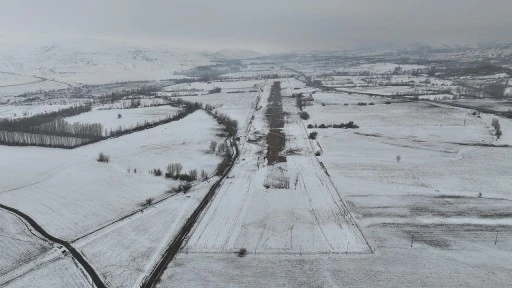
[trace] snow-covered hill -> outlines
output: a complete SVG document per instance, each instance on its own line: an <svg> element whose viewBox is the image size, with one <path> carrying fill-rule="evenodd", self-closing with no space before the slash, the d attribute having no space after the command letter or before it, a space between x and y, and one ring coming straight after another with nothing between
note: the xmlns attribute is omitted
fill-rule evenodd
<svg viewBox="0 0 512 288"><path fill-rule="evenodd" d="M74 85L79 83L96 84L120 81L151 80L171 79L175 71L193 67L199 65L206 65L211 63L208 54L197 51L165 47L152 47L113 40L76 38L70 39L40 39L29 41L14 41L0 36L0 71L30 76L35 76L60 81Z"/></svg>

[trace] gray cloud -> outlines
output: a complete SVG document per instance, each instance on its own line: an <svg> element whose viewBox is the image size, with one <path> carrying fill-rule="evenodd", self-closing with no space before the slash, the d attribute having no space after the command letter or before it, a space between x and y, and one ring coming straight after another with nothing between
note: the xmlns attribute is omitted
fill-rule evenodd
<svg viewBox="0 0 512 288"><path fill-rule="evenodd" d="M433 43L474 43L485 41L512 42L512 17L508 16L512 8L512 1L508 0L352 0L269 0L246 1L236 0L87 0L17 0L2 3L0 13L0 30L16 33L41 33L115 37L137 39L149 39L183 45L191 44L202 48L232 46L264 50L343 49L386 44L405 44L418 42Z"/></svg>

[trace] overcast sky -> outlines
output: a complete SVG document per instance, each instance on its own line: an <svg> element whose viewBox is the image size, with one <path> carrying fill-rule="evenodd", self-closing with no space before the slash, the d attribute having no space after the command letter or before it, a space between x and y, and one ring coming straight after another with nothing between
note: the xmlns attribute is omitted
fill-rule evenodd
<svg viewBox="0 0 512 288"><path fill-rule="evenodd" d="M512 42L512 0L275 0L0 0L0 30L4 33L38 33L95 36L157 41L184 46L207 48L233 47L269 51L317 49L346 49L393 44L427 43L468 44L485 41Z"/></svg>

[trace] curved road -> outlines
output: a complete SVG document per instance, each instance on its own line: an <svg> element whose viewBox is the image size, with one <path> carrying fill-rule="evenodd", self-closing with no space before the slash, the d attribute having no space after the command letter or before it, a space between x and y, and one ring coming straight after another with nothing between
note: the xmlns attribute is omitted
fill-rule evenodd
<svg viewBox="0 0 512 288"><path fill-rule="evenodd" d="M50 241L61 245L67 249L75 260L82 266L92 280L96 287L101 288L107 287L103 281L99 276L91 265L87 261L80 252L73 247L70 243L66 241L51 235L45 230L34 220L29 216L22 212L14 208L0 204L0 208L8 211L15 214L20 217L30 225L30 226L44 237Z"/></svg>

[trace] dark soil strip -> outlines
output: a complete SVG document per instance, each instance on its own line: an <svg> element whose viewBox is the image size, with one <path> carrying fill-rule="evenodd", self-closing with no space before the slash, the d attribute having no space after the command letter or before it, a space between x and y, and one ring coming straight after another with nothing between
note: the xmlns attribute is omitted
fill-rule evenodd
<svg viewBox="0 0 512 288"><path fill-rule="evenodd" d="M20 211L16 209L0 204L0 208L8 211L13 213L17 215L23 219L34 229L39 233L50 241L63 246L67 249L75 260L82 265L82 266L94 283L96 287L100 288L107 287L103 281L99 276L94 269L85 259L80 252L79 252L68 242L58 238L51 235L42 228L37 222L27 215Z"/></svg>
<svg viewBox="0 0 512 288"><path fill-rule="evenodd" d="M141 285L141 287L155 287L168 265L175 257L184 241L188 235L204 209L212 199L220 185L232 169L239 155L239 149L234 136L233 138L233 144L236 152L229 167L217 182L215 182L194 212L188 219L170 245L164 253L163 256L154 269Z"/></svg>
<svg viewBox="0 0 512 288"><path fill-rule="evenodd" d="M283 132L284 124L284 118L281 97L281 89L280 82L275 82L271 88L270 96L268 100L267 111L266 115L269 122L270 130L267 136L267 159L269 166L278 163L286 162L286 157L282 155L282 153L286 145L286 138Z"/></svg>

